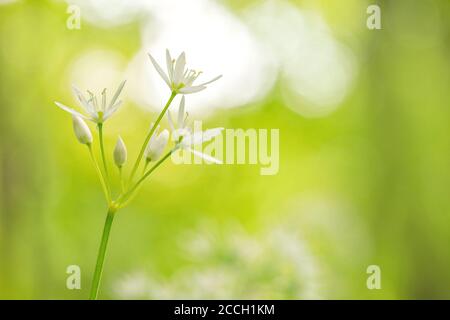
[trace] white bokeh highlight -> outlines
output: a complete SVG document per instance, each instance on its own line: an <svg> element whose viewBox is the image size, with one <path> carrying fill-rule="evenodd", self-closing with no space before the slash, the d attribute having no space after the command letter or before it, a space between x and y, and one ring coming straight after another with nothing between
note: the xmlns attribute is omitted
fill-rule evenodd
<svg viewBox="0 0 450 320"><path fill-rule="evenodd" d="M260 101L273 89L278 79L284 104L300 115L308 117L319 117L328 115L339 107L349 92L357 72L357 62L351 51L335 39L326 23L316 11L305 11L287 1L271 0L257 2L237 16L217 1L209 0L167 0L163 1L151 0L98 0L78 0L74 2L82 7L82 18L101 26L118 25L136 21L140 21L141 47L128 64L126 72L128 95L136 104L146 109L157 111L161 109L170 92L151 64L147 55L149 51L165 67L165 48L171 49L172 57L186 51L188 68L205 71L197 81L202 82L223 73L221 79L202 92L186 96L190 114L206 116L217 109L240 107Z"/></svg>
<svg viewBox="0 0 450 320"><path fill-rule="evenodd" d="M196 80L200 83L223 73L223 78L209 85L207 89L197 94L187 95L187 102L191 113L207 113L211 110L219 108L239 107L262 99L274 84L276 77L275 63L245 25L223 7L211 1L201 0L181 2L172 0L161 2L150 9L153 13L153 19L145 25L142 39L143 47L130 65L130 76L140 79L133 84L140 87L132 88L133 96L139 104L160 109L162 102L169 96L170 92L150 63L146 52L150 52L165 67L165 49L168 48L173 56L177 56L184 50L187 55L187 66L205 72Z"/></svg>
<svg viewBox="0 0 450 320"><path fill-rule="evenodd" d="M107 87L109 95L112 95L123 80L125 80L125 75L124 71L127 63L125 58L117 52L104 49L93 49L81 53L73 62L69 68L69 76L70 82L78 88L84 93L89 90L96 94L100 94L103 89Z"/></svg>
<svg viewBox="0 0 450 320"><path fill-rule="evenodd" d="M309 11L303 11L285 1L266 1L248 10L246 17L249 24L259 34L261 41L264 41L279 64L282 84L281 88L286 105L296 112L304 116L316 117L325 115L336 109L347 94L355 76L356 68L355 59L350 50L345 47L334 39L327 25L317 12Z"/></svg>

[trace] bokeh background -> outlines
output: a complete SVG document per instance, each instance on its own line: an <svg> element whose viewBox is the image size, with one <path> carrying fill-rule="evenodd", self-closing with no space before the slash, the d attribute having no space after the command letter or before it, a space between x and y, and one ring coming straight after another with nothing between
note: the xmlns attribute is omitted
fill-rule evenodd
<svg viewBox="0 0 450 320"><path fill-rule="evenodd" d="M107 149L111 153L118 133L126 140L131 159L135 157L147 128L169 94L145 55L150 52L163 63L165 47L175 54L186 51L189 66L203 69L205 78L223 73L225 77L203 92L187 97L188 112L209 127L280 129L280 170L276 176L260 176L258 165L175 165L167 162L146 184L134 203L117 214L113 227L100 296L105 299L151 299L166 298L387 299L450 298L450 128L450 25L450 1L363 1L359 0L325 1L250 0L136 1L11 1L0 0L0 299L82 299L87 298L106 210L100 187L85 148L74 139L69 115L54 106L55 100L74 106L71 84L98 92L103 87L115 88L123 79L127 79L122 109L108 122L105 129ZM381 7L382 30L368 30L366 7L375 2ZM66 289L66 267L79 264L82 274L81 290ZM367 266L378 265L382 273L382 290L367 290ZM73 7L81 9L80 30L67 27Z"/></svg>

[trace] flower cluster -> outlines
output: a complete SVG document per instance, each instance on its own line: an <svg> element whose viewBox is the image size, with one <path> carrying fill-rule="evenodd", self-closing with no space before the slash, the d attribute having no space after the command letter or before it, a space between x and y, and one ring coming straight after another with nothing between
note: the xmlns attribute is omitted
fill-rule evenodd
<svg viewBox="0 0 450 320"><path fill-rule="evenodd" d="M187 114L185 110L185 100L184 95L201 91L205 89L206 85L218 80L221 76L200 84L194 85L201 72L186 68L186 60L184 51L175 61L171 57L169 51L166 51L167 75L151 55L149 56L155 68L171 90L171 94L166 104L152 125L144 140L137 158L134 163L129 178L125 181L122 174L122 169L126 164L128 157L127 148L123 139L119 136L112 155L114 163L120 172L121 190L118 196L113 200L106 154L103 139L103 125L119 108L122 103L119 97L125 85L125 80L121 83L109 102L107 102L107 89L102 90L100 99L93 93L88 91L89 98L85 97L77 88L73 86L73 93L84 111L82 113L59 102L54 102L58 107L72 114L74 132L78 141L87 146L102 187L108 206L108 211L98 255L89 299L97 299L109 234L115 214L119 209L125 206L133 199L144 180L178 149L186 150L215 163L221 162L190 147L210 140L221 133L222 127L194 134L187 124ZM85 120L93 121L97 127L102 166L99 165L93 150L93 143L94 139L91 131ZM168 111L173 100L179 94L183 95L179 107L176 128ZM164 152L169 143L169 132L166 128L160 132L160 123L167 112L173 145L164 156ZM142 162L144 162L142 176L138 179L134 179ZM148 168L148 164L154 163L152 167Z"/></svg>
<svg viewBox="0 0 450 320"><path fill-rule="evenodd" d="M167 74L149 53L150 59L156 70L171 90L171 96L156 120L151 126L142 146L141 151L134 164L128 181L122 181L122 191L114 202L112 197L105 151L103 144L103 124L118 110L122 103L119 97L124 88L126 81L121 82L112 96L111 100L107 102L107 91L105 87L98 98L94 93L87 91L88 96L84 95L77 87L73 86L73 93L81 107L82 111L78 111L59 102L54 102L58 107L68 112L72 115L75 135L79 142L88 146L90 153L103 187L107 201L110 207L118 209L128 202L143 181L151 173L174 152L181 149L185 150L214 163L221 163L217 159L193 149L193 146L209 141L221 133L222 127L194 133L188 124L188 115L185 109L186 102L184 95L201 91L205 89L207 85L219 79L220 75L211 80L198 84L193 84L202 72L186 68L186 57L184 51L176 59L172 59L170 52L166 49L166 56ZM126 164L128 158L126 144L119 135L113 154L114 163L120 171L122 180L122 169ZM102 163L101 167L98 163L92 149L94 139L90 129L84 120L89 120L96 124L99 135L99 141ZM182 95L178 110L177 119L175 124L168 109L176 95ZM170 132L166 129L160 130L160 121L167 115ZM134 181L137 170L142 161L145 165L142 177ZM173 145L167 154L162 156L172 140ZM156 163L147 171L147 166L152 162Z"/></svg>
<svg viewBox="0 0 450 320"><path fill-rule="evenodd" d="M321 262L312 252L310 243L304 239L297 225L281 222L267 224L261 233L248 233L240 223L220 224L214 221L204 220L200 226L177 235L176 241L180 247L180 258L185 260L187 266L171 275L163 275L144 269L135 270L125 274L117 279L112 289L116 298L127 299L227 299L231 298L236 299L321 299L325 293L322 287L323 269ZM292 219L298 220L298 216L294 215Z"/></svg>

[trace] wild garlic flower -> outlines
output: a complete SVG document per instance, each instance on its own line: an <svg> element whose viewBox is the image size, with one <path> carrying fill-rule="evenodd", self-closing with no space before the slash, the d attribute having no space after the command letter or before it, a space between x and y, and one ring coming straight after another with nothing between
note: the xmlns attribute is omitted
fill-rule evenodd
<svg viewBox="0 0 450 320"><path fill-rule="evenodd" d="M176 60L171 57L169 50L166 49L166 57L167 75L153 57L150 53L149 56L152 63L157 71L168 86L171 91L176 93L185 94L193 93L201 91L205 89L207 84L209 84L217 80L222 77L222 74L206 82L194 86L194 81L199 77L202 72L186 68L186 61L185 54L183 51Z"/></svg>
<svg viewBox="0 0 450 320"><path fill-rule="evenodd" d="M204 143L210 141L222 133L223 128L215 128L209 129L204 131L196 132L183 137L183 139L176 146L181 149L186 150L203 159L207 161L212 162L218 164L222 164L222 162L218 159L206 154L194 149L194 146L203 144Z"/></svg>
<svg viewBox="0 0 450 320"><path fill-rule="evenodd" d="M169 126L171 130L172 134L172 139L176 144L176 148L186 150L208 161L218 164L222 164L223 163L219 160L192 148L196 145L199 145L212 140L212 139L221 134L221 133L224 128L217 128L209 129L204 131L196 132L192 133L192 129L187 126L187 121L188 115L185 111L185 99L183 95L180 103L178 111L177 120L177 126L175 126L170 112L167 113L168 117Z"/></svg>
<svg viewBox="0 0 450 320"><path fill-rule="evenodd" d="M82 118L74 114L72 116L74 133L79 142L83 144L90 145L93 141L92 133L91 132L88 126L83 120Z"/></svg>
<svg viewBox="0 0 450 320"><path fill-rule="evenodd" d="M117 167L121 168L126 162L127 158L127 150L124 142L120 136L119 135L113 154L114 161Z"/></svg>
<svg viewBox="0 0 450 320"><path fill-rule="evenodd" d="M96 96L92 92L88 91L90 97L88 101L85 96L80 92L80 90L73 86L73 92L78 101L83 108L86 114L81 113L61 103L55 101L55 104L62 109L72 114L93 122L98 124L102 123L112 116L118 109L123 101L117 100L126 82L127 81L123 81L119 86L110 102L107 105L106 96L106 88L102 90L101 97L101 102L99 103Z"/></svg>
<svg viewBox="0 0 450 320"><path fill-rule="evenodd" d="M150 140L145 150L144 155L146 159L147 162L155 161L159 159L161 156L168 142L169 138L169 134L168 130L164 130L160 133L158 135L159 127L160 126L158 126L150 139Z"/></svg>

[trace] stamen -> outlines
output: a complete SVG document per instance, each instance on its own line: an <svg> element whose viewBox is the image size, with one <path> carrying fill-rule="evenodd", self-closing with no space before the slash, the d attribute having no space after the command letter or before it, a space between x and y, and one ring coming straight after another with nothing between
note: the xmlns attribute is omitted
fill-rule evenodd
<svg viewBox="0 0 450 320"><path fill-rule="evenodd" d="M87 90L88 94L90 95L90 99L89 102L92 102L94 106L95 109L98 110L98 106L96 97L91 91Z"/></svg>

